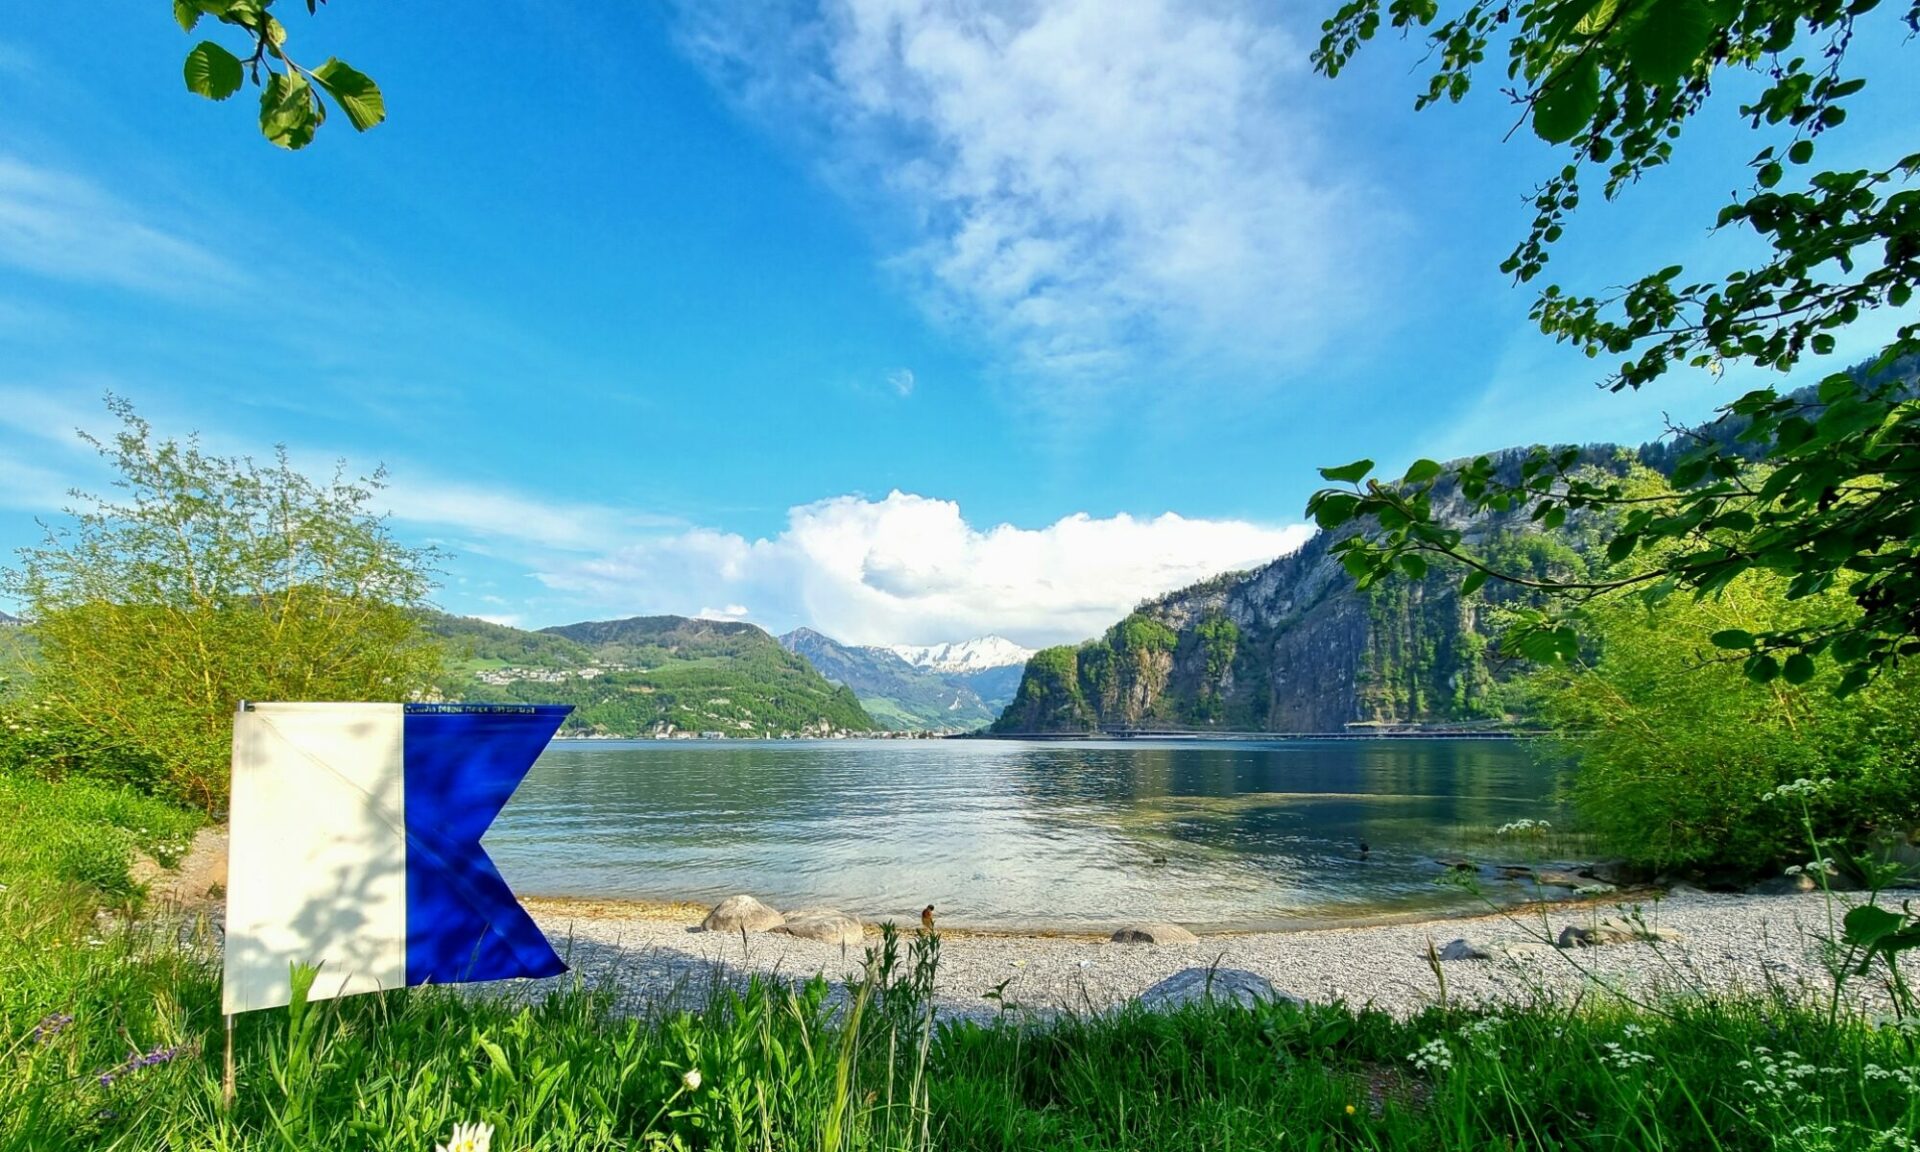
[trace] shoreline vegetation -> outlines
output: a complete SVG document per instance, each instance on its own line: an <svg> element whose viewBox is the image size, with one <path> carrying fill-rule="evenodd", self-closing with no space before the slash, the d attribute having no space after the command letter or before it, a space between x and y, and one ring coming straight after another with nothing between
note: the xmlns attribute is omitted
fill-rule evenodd
<svg viewBox="0 0 1920 1152"><path fill-rule="evenodd" d="M1638 913L1645 935L1565 949L1529 936L1534 909L1522 915L1304 932L1227 934L1180 945L880 928L847 948L774 933L688 932L700 905L590 907L533 900L536 914L576 969L554 981L411 990L243 1015L235 1028L236 1099L223 1104L216 907L190 910L168 902L181 884L219 893L190 850L197 818L148 798L81 779L52 784L0 773L0 818L18 833L0 844L0 1151L357 1149L414 1152L444 1144L455 1124L486 1123L496 1149L1314 1149L1653 1148L1910 1150L1920 1125L1920 1035L1910 1004L1879 970L1861 978L1831 925L1869 894L1756 897L1683 894ZM1539 913L1541 934L1601 923L1603 903ZM1451 934L1476 946L1517 950L1480 959L1451 949Z"/></svg>

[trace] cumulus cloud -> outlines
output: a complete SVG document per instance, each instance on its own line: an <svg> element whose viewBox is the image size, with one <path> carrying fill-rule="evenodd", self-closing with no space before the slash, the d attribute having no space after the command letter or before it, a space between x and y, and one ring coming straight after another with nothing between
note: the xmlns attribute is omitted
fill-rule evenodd
<svg viewBox="0 0 1920 1152"><path fill-rule="evenodd" d="M659 536L599 556L557 564L538 574L545 585L616 613L667 612L751 619L777 631L805 624L852 643L932 643L994 632L1033 645L1084 639L1104 629L1142 599L1227 570L1259 564L1298 547L1311 529L1164 514L1153 518L1069 516L1043 528L974 527L956 503L895 491L880 500L845 495L791 508L783 532L760 540L702 528Z"/></svg>
<svg viewBox="0 0 1920 1152"><path fill-rule="evenodd" d="M880 187L916 224L895 260L935 314L987 335L1015 371L1064 382L1113 381L1146 366L1272 366L1310 355L1334 326L1358 313L1362 237L1378 233L1383 216L1327 150L1296 89L1306 81L1306 44L1274 21L1272 8L1239 0L822 0L819 4L748 13L732 5L683 5L682 42L718 85L781 132L812 131L804 143L856 195Z"/></svg>

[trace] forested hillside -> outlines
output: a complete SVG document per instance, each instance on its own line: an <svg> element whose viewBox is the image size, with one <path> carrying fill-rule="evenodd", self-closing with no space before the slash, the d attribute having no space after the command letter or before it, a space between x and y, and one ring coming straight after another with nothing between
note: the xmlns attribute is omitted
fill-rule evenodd
<svg viewBox="0 0 1920 1152"><path fill-rule="evenodd" d="M1311 732L1339 731L1354 725L1500 724L1516 719L1524 709L1490 649L1489 637L1515 597L1490 590L1464 601L1458 595L1459 574L1436 565L1426 575L1361 591L1327 550L1331 540L1321 533L1297 552L1253 571L1226 575L1148 602L1093 642L1044 650L1029 662L1017 697L994 726L1002 733L1185 729ZM1496 545L1543 569L1580 572L1584 555L1563 538L1502 529Z"/></svg>
<svg viewBox="0 0 1920 1152"><path fill-rule="evenodd" d="M873 730L876 726L849 689L828 682L803 659L784 650L769 634L750 624L662 616L582 623L529 632L470 619L433 614L428 629L449 646L452 671L439 688L445 698L487 702L537 702L575 705L561 735L647 737L716 734L732 737L820 736Z"/></svg>

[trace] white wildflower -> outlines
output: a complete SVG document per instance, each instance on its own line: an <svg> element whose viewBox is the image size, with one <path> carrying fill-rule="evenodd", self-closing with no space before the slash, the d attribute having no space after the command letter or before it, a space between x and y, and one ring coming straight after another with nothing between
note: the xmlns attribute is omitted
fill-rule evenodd
<svg viewBox="0 0 1920 1152"><path fill-rule="evenodd" d="M482 1122L471 1124L460 1123L455 1125L448 1144L438 1146L436 1152L489 1152L493 1128L490 1124Z"/></svg>
<svg viewBox="0 0 1920 1152"><path fill-rule="evenodd" d="M1418 1050L1409 1054L1408 1058L1416 1069L1422 1071L1441 1071L1450 1070L1453 1066L1452 1054L1444 1039L1436 1038L1429 1041Z"/></svg>
<svg viewBox="0 0 1920 1152"><path fill-rule="evenodd" d="M702 1074L698 1068L691 1068L684 1073L682 1080L684 1090L691 1092L696 1091L702 1086Z"/></svg>

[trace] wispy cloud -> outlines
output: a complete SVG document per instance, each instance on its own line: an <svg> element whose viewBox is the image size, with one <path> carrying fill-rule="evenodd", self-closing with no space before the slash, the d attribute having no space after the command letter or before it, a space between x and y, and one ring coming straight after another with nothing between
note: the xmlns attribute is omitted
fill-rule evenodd
<svg viewBox="0 0 1920 1152"><path fill-rule="evenodd" d="M73 483L66 475L33 462L21 459L8 452L0 452L0 506L16 510L39 513L51 512L64 505Z"/></svg>
<svg viewBox="0 0 1920 1152"><path fill-rule="evenodd" d="M965 519L958 504L896 491L880 501L845 495L792 508L783 532L760 540L703 528L663 535L595 556L559 563L539 574L545 585L610 613L665 612L752 619L778 631L806 623L852 643L930 643L993 632L1032 644L1076 640L1097 633L1125 614L1137 601L1230 569L1258 564L1296 548L1311 533L1309 528L1187 518L1170 513L1151 518L1070 516L1040 528L976 527Z"/></svg>
<svg viewBox="0 0 1920 1152"><path fill-rule="evenodd" d="M1065 385L1104 384L1171 367L1202 371L1297 364L1359 310L1354 288L1377 255L1363 246L1383 223L1377 199L1329 159L1318 127L1291 93L1304 81L1305 47L1260 6L1226 0L984 0L825 0L821 6L748 14L731 5L684 5L681 39L716 83L780 132L809 132L804 145L856 196L876 187L915 222L894 261L935 315L986 337L1017 374Z"/></svg>
<svg viewBox="0 0 1920 1152"><path fill-rule="evenodd" d="M151 220L142 210L83 177L0 154L0 263L50 278L106 285L178 299L203 299L209 294L223 294L246 282L243 270L223 257Z"/></svg>
<svg viewBox="0 0 1920 1152"><path fill-rule="evenodd" d="M485 540L505 540L548 550L575 551L603 548L633 532L636 518L619 509L585 503L547 499L509 488L439 478L407 469L399 469L397 481L385 493L384 503L395 519L417 527L448 530ZM642 518L642 523L658 527L659 521Z"/></svg>

